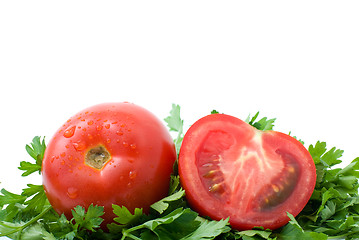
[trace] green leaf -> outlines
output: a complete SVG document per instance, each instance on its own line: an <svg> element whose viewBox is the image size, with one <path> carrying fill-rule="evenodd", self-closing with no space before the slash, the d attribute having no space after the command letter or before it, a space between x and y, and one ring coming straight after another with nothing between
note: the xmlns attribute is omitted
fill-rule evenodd
<svg viewBox="0 0 359 240"><path fill-rule="evenodd" d="M335 190L332 188L331 188L327 190L323 193L322 197L322 201L320 207L318 209L315 220L316 222L316 220L319 216L319 215L323 209L324 209L327 202L327 201L336 195L336 190Z"/></svg>
<svg viewBox="0 0 359 240"><path fill-rule="evenodd" d="M161 214L169 207L169 203L168 202L176 201L180 199L185 195L185 191L181 189L181 190L171 195L166 197L155 203L151 205L151 208L155 210L159 213Z"/></svg>
<svg viewBox="0 0 359 240"><path fill-rule="evenodd" d="M17 239L21 239L22 233L27 231L26 230L30 228L46 215L48 212L52 210L52 206L49 206L45 209L39 214L30 219L29 221L25 222L22 221L18 222L10 222L0 221L0 236L5 236L12 237L16 235Z"/></svg>
<svg viewBox="0 0 359 240"><path fill-rule="evenodd" d="M179 208L165 216L147 221L142 224L122 231L123 235L123 239L124 239L128 236L130 236L136 231L140 230L147 229L151 231L157 235L159 234L163 235L164 233L160 230L158 233L156 230L159 226L166 225L173 223L177 219L184 216L184 217L187 221L186 222L188 223L188 214L192 215L192 221L197 217L197 213L193 212L189 209L185 209ZM178 227L176 228L179 232L182 229ZM159 239L165 239L167 238L163 237Z"/></svg>
<svg viewBox="0 0 359 240"><path fill-rule="evenodd" d="M251 118L250 119L250 114L245 121L246 122L252 126L258 129L259 130L265 131L268 130L273 130L275 120L276 120L275 118L271 119L266 118L268 117L263 117L263 118L256 122L255 121L257 118L259 114L259 112L258 112Z"/></svg>
<svg viewBox="0 0 359 240"><path fill-rule="evenodd" d="M130 238L135 239L140 239L134 236L141 236L141 239L154 239L169 240L173 239L184 240L190 240L213 239L223 233L230 231L228 224L228 219L219 221L214 221L204 220L198 217L198 213L195 212L188 208L185 209L179 208L166 215L158 218L149 220L140 225L133 227L129 229L125 229L122 231L123 235L122 239Z"/></svg>
<svg viewBox="0 0 359 240"><path fill-rule="evenodd" d="M18 203L23 204L27 197L25 196L20 195L12 193L4 189L0 189L2 190L0 191L2 195L0 195L0 206L3 207L4 205Z"/></svg>
<svg viewBox="0 0 359 240"><path fill-rule="evenodd" d="M316 164L320 163L321 157L326 151L326 143L324 142L316 141L318 142L314 145L316 146L310 145L308 149L308 150L311 155L313 159L315 164Z"/></svg>
<svg viewBox="0 0 359 240"><path fill-rule="evenodd" d="M338 177L339 175L356 176L358 179L359 167L359 157L357 158L355 158L349 165L342 169L337 173Z"/></svg>
<svg viewBox="0 0 359 240"><path fill-rule="evenodd" d="M41 213L44 208L45 204L49 204L44 190L43 185L39 185L27 184L28 188L23 189L22 195L27 197L28 198L33 197L25 202L26 206L27 205L25 209L23 210L28 211L35 211L35 213Z"/></svg>
<svg viewBox="0 0 359 240"><path fill-rule="evenodd" d="M325 207L320 213L320 215L322 219L322 221L325 221L335 214L336 210L336 204L332 201L328 201Z"/></svg>
<svg viewBox="0 0 359 240"><path fill-rule="evenodd" d="M247 118L245 121L247 123L251 125L253 125L254 122L257 118L259 114L259 111L251 118L249 114Z"/></svg>
<svg viewBox="0 0 359 240"><path fill-rule="evenodd" d="M27 176L37 171L41 172L41 166L40 166L37 164L30 163L30 162L23 161L21 162L20 163L20 167L18 169L25 171L22 175L23 176Z"/></svg>
<svg viewBox="0 0 359 240"><path fill-rule="evenodd" d="M284 226L283 230L281 232L279 239L282 240L299 240L297 239L306 240L324 240L328 239L328 236L322 233L312 232L305 232L295 219L294 216L289 213L287 213L287 214L290 219L289 223L288 224Z"/></svg>
<svg viewBox="0 0 359 240"><path fill-rule="evenodd" d="M333 147L322 156L321 161L325 163L328 167L331 167L342 162L339 158L342 157L344 151L339 149L337 149L334 147Z"/></svg>
<svg viewBox="0 0 359 240"><path fill-rule="evenodd" d="M254 236L258 236L264 239L273 239L269 237L272 233L272 231L268 229L269 230L259 229L254 229L252 230L239 231L234 234L238 235L243 238L248 237L250 239L255 239Z"/></svg>
<svg viewBox="0 0 359 240"><path fill-rule="evenodd" d="M43 160L45 149L46 149L45 138L41 139L39 136L35 136L30 144L31 145L26 145L26 150L31 157L35 160L35 163L27 162L28 161L23 161L20 163L20 167L18 169L25 171L22 175L23 176L27 176L37 171L41 173L42 162Z"/></svg>
<svg viewBox="0 0 359 240"><path fill-rule="evenodd" d="M27 228L26 229L21 235L21 240L56 240L55 236L51 233L48 232L41 224L37 223L38 224L34 224Z"/></svg>
<svg viewBox="0 0 359 240"><path fill-rule="evenodd" d="M182 143L183 137L183 121L180 116L180 106L175 104L172 104L172 108L170 112L170 116L169 116L166 118L164 120L169 128L170 132L171 131L177 132L177 136L174 140L174 141L176 148L177 154L179 151L180 147Z"/></svg>
<svg viewBox="0 0 359 240"><path fill-rule="evenodd" d="M99 228L101 223L104 221L101 217L104 213L104 208L101 206L94 206L92 203L88 208L86 213L84 208L80 206L76 206L72 212L73 218L80 229L82 228L93 232L96 231L95 229Z"/></svg>
<svg viewBox="0 0 359 240"><path fill-rule="evenodd" d="M41 137L39 136L35 136L30 144L31 145L26 145L26 150L31 157L37 161L41 160L42 161L46 147L45 141L45 137L41 142Z"/></svg>
<svg viewBox="0 0 359 240"><path fill-rule="evenodd" d="M113 212L119 217L114 218L114 220L122 225L127 225L139 218L143 214L143 210L138 208L135 208L134 214L133 214L124 206L113 205Z"/></svg>
<svg viewBox="0 0 359 240"><path fill-rule="evenodd" d="M114 218L114 221L118 223L112 223L107 225L111 233L117 233L121 232L123 228L126 228L135 223L143 216L143 210L136 207L133 215L125 206L112 205L113 209L113 212L118 216Z"/></svg>
<svg viewBox="0 0 359 240"><path fill-rule="evenodd" d="M171 195L176 192L180 190L181 189L179 176L177 175L178 176L171 175L170 184L169 191L169 195Z"/></svg>
<svg viewBox="0 0 359 240"><path fill-rule="evenodd" d="M228 225L229 218L226 218L228 219L217 221L210 221L206 220L200 224L200 226L193 232L188 236L180 239L186 240L190 240L209 239L213 239L223 233L229 232L230 231L230 227Z"/></svg>
<svg viewBox="0 0 359 240"><path fill-rule="evenodd" d="M175 104L172 104L172 108L170 112L170 116L164 119L167 124L168 128L169 126L170 131L181 132L183 128L183 121L180 116L180 106Z"/></svg>

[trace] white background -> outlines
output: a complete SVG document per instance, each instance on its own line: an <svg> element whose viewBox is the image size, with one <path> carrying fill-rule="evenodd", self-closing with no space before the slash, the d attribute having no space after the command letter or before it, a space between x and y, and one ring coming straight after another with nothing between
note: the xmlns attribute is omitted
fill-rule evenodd
<svg viewBox="0 0 359 240"><path fill-rule="evenodd" d="M168 115L172 103L180 104L183 118L187 127L213 109L244 119L260 110L261 115L277 119L275 129L286 133L290 131L305 141L306 146L320 140L344 150L343 160L347 163L359 156L359 110L358 106L359 54L359 3L355 1L207 1L0 1L0 8L0 162L0 187L20 193L28 182L41 184L41 177L22 179L17 168L22 160L32 161L25 151L25 146L37 135L46 137L46 143L67 119L79 111L92 105L104 102L130 101L146 108L162 119Z"/></svg>

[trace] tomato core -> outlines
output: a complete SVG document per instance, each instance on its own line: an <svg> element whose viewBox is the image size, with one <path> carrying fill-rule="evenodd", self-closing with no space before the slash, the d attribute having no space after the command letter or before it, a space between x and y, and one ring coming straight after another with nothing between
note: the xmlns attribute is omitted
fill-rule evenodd
<svg viewBox="0 0 359 240"><path fill-rule="evenodd" d="M111 155L110 154L104 146L100 145L101 146L98 146L89 150L86 154L85 159L85 164L96 169L100 169L111 159Z"/></svg>

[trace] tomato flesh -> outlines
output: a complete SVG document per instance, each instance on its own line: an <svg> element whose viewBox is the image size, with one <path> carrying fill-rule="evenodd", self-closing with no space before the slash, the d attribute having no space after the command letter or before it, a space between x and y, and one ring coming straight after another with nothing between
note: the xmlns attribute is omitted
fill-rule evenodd
<svg viewBox="0 0 359 240"><path fill-rule="evenodd" d="M93 106L82 111L69 119L55 134L47 146L43 160L42 171L43 183L47 197L55 210L60 214L64 213L68 218L72 217L71 211L75 206L80 205L87 208L90 204L104 206L104 224L110 223L115 216L112 210L112 204L123 205L133 212L135 208L143 208L144 212L148 212L150 205L167 195L173 164L176 159L176 153L172 138L163 123L146 109L130 103L106 103Z"/></svg>
<svg viewBox="0 0 359 240"><path fill-rule="evenodd" d="M241 230L261 226L266 228L275 229L282 226L288 222L287 211L295 216L304 208L314 190L316 179L316 171L314 163L309 153L299 141L285 134L273 131L260 131L237 118L223 114L213 114L200 119L190 127L183 140L179 156L179 172L182 186L185 190L189 204L202 215L210 217L217 220L229 217L232 227Z"/></svg>

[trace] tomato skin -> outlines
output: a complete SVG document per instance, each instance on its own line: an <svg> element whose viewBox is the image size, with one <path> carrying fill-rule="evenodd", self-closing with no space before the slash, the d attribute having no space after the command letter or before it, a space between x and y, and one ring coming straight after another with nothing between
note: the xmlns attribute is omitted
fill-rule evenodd
<svg viewBox="0 0 359 240"><path fill-rule="evenodd" d="M286 224L289 220L286 213L288 212L296 216L305 206L314 190L316 179L316 169L311 156L307 150L299 141L285 134L274 131L260 131L239 119L225 114L214 114L202 118L195 122L185 134L179 155L179 173L182 186L186 192L186 197L191 207L202 216L208 216L213 219L218 220L230 217L229 221L232 227L239 230L246 230L258 226L271 229L276 229Z"/></svg>
<svg viewBox="0 0 359 240"><path fill-rule="evenodd" d="M86 208L91 204L104 206L105 213L103 216L105 224L112 222L113 217L112 204L125 205L132 213L135 208L143 208L144 212L148 212L150 205L168 195L169 182L173 164L176 159L176 153L172 138L162 122L146 109L130 103L124 103L106 103L93 106L82 111L71 118L58 130L50 141L46 148L42 166L42 175L45 192L53 208L60 214L64 213L68 218L72 217L71 211L75 206L80 205ZM102 168L98 169L88 165L85 161L87 155L91 149L97 149L106 149L110 157Z"/></svg>

